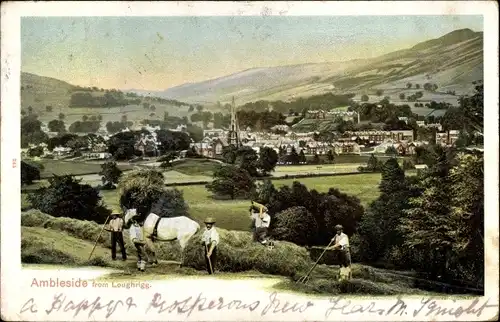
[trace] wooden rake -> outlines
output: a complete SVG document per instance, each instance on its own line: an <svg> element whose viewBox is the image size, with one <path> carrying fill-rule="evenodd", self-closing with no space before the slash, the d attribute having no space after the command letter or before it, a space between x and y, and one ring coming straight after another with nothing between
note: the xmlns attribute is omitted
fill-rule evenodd
<svg viewBox="0 0 500 322"><path fill-rule="evenodd" d="M296 282L301 283L307 284L307 283L309 279L310 275L321 259L331 245L333 241L333 238L320 255L316 261L305 276L302 277Z"/></svg>

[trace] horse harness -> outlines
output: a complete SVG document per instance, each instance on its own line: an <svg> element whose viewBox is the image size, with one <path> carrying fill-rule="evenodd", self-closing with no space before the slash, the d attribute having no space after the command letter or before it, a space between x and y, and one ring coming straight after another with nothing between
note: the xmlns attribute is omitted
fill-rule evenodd
<svg viewBox="0 0 500 322"><path fill-rule="evenodd" d="M155 223L153 231L151 237L150 237L153 242L154 242L158 235L158 228L161 218L162 217L158 217L158 218Z"/></svg>

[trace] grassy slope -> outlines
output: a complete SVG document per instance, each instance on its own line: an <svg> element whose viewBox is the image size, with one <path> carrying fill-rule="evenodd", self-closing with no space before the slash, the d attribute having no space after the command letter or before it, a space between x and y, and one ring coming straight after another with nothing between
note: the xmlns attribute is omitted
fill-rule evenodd
<svg viewBox="0 0 500 322"><path fill-rule="evenodd" d="M37 268L52 268L62 269L73 266L102 266L112 268L116 271L98 279L104 280L131 279L137 280L168 279L182 276L199 277L207 274L203 271L179 266L162 260L156 268L148 267L146 273L137 272L135 265L136 258L132 252L128 254L129 260L125 262L121 261L110 261L110 250L99 245L95 248L92 262L86 261L93 247L93 242L73 237L62 231L37 227L22 227L22 255L24 267ZM365 265L353 264L353 280L345 290L341 284L335 281L339 268L320 264L311 276L311 280L307 286L297 283L292 280L280 276L265 274L255 271L218 273L216 278L229 279L262 278L273 278L273 282L267 286L274 290L289 292L315 294L323 294L348 293L355 296L362 296L367 293L375 295L402 294L428 294L428 292L413 288L412 279L400 275L396 276L379 269L375 270ZM33 254L40 254L44 255L37 261L33 259ZM27 266L26 259L31 259L31 263Z"/></svg>
<svg viewBox="0 0 500 322"><path fill-rule="evenodd" d="M130 121L141 121L144 119L163 119L163 112L168 111L170 116L178 116L180 117L189 115L188 110L188 106L179 107L167 104L156 102L152 104L156 106L155 116L150 116L152 111L144 110L142 105L130 105L122 107L100 108L95 108L79 107L69 108L71 92L75 87L68 83L57 79L22 72L21 75L21 108L26 109L31 105L41 121L47 122L58 118L59 113L64 113L66 117L64 121L67 127L72 123L76 121L81 120L83 115L99 115L103 116L102 125L109 121L119 121L124 113ZM52 106L52 112L46 112L46 106ZM92 92L92 95L102 95L102 92Z"/></svg>

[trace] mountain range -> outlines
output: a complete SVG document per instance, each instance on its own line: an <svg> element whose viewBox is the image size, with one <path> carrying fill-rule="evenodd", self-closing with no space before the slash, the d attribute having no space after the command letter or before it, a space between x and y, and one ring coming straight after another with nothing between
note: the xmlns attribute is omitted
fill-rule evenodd
<svg viewBox="0 0 500 322"><path fill-rule="evenodd" d="M472 81L483 80L483 33L461 28L438 38L425 41L408 48L389 53L376 58L338 62L315 63L272 67L253 68L226 76L195 83L189 83L167 89L163 91L129 90L140 94L146 94L184 101L190 103L229 102L234 95L239 103L261 100L287 100L330 92L351 92L360 95L364 93L368 94L378 89L404 89L408 82L422 84L428 82L438 85L441 92L454 91L457 95L470 93L473 88Z"/></svg>

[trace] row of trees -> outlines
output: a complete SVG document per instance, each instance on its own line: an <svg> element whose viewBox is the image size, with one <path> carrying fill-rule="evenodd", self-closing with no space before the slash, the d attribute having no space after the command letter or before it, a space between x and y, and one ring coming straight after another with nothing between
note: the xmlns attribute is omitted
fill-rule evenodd
<svg viewBox="0 0 500 322"><path fill-rule="evenodd" d="M262 148L258 154L252 148L244 146L237 148L232 145L223 148L223 158L226 164L218 166L213 174L213 181L205 186L206 188L213 193L215 197L246 198L250 197L255 191L255 177L266 176L275 168L278 161L278 155L274 149L266 147Z"/></svg>
<svg viewBox="0 0 500 322"><path fill-rule="evenodd" d="M430 83L428 82L423 85L423 89L427 91L431 91L435 92L438 88L438 85L436 84ZM414 85L414 88L418 89L422 88L420 84L414 84L410 82L409 81L406 85L406 89L411 89Z"/></svg>
<svg viewBox="0 0 500 322"><path fill-rule="evenodd" d="M325 93L327 94L315 95L305 98L301 97L292 101L286 102L280 100L276 101L268 101L262 100L245 104L239 107L240 110L260 112L269 111L270 107L274 111L283 114L288 114L292 111L302 113L308 109L328 109L338 107L348 106L352 103L352 99L356 94L342 94L338 95L330 93Z"/></svg>
<svg viewBox="0 0 500 322"><path fill-rule="evenodd" d="M388 160L382 167L382 179L379 187L380 196L370 204L366 214L360 222L358 231L352 239L353 245L357 250L357 260L372 263L382 262L403 269L416 269L424 273L429 273L431 278L435 279L439 278L451 282L461 281L477 283L482 283L483 269L484 202L483 181L483 155L479 153L463 153L456 155L453 150L446 150L439 146L434 146L429 150L430 156L425 160L429 168L419 176L406 176L395 159Z"/></svg>

